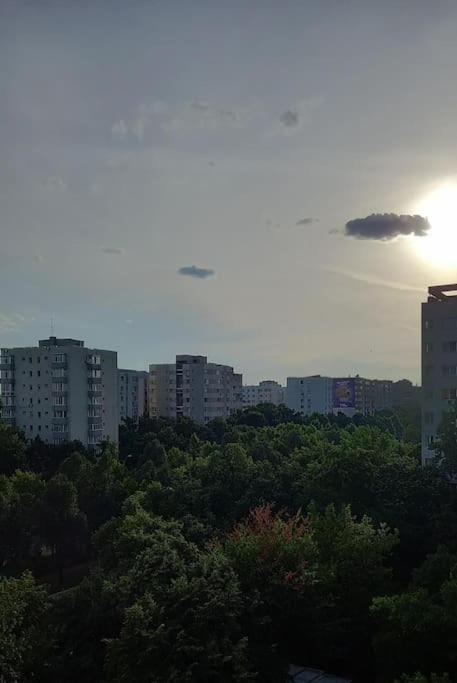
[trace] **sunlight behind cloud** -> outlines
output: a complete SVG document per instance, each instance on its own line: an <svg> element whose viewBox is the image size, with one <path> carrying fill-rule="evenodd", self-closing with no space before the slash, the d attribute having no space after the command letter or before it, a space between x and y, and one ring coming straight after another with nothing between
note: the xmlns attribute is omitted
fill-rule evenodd
<svg viewBox="0 0 457 683"><path fill-rule="evenodd" d="M415 206L415 211L428 218L431 226L429 233L424 237L413 238L417 254L428 263L435 266L457 266L457 181L450 181L439 186L420 200Z"/></svg>

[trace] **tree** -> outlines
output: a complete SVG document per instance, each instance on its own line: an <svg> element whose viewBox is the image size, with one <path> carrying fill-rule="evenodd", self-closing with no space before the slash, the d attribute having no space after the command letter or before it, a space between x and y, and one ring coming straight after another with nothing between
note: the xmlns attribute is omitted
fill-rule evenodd
<svg viewBox="0 0 457 683"><path fill-rule="evenodd" d="M41 533L50 548L59 576L59 583L63 584L63 572L66 561L70 558L78 555L83 547L86 540L86 519L79 509L76 486L62 474L57 474L48 481L43 496L41 510Z"/></svg>
<svg viewBox="0 0 457 683"><path fill-rule="evenodd" d="M30 572L25 572L18 578L10 578L0 577L0 680L10 683L32 680L41 668L42 663L49 649L50 645L43 627L43 619L46 608L47 598L45 589L36 585Z"/></svg>
<svg viewBox="0 0 457 683"><path fill-rule="evenodd" d="M428 557L424 564L416 573L408 591L394 595L375 598L371 611L377 626L374 642L378 671L385 677L381 680L389 680L402 672L412 673L418 669L428 675L431 672L455 671L457 664L457 578L456 580L457 558L447 553L442 547L434 556Z"/></svg>
<svg viewBox="0 0 457 683"><path fill-rule="evenodd" d="M9 427L0 422L0 474L11 475L16 469L20 469L24 467L26 462L26 446L23 434L15 428Z"/></svg>
<svg viewBox="0 0 457 683"><path fill-rule="evenodd" d="M246 638L241 637L239 619L242 608L242 601L236 578L224 557L216 552L208 554L197 554L193 562L183 568L182 574L169 584L157 583L153 574L148 574L148 581L143 587L144 593L126 610L119 638L109 641L107 657L108 680L117 682L134 680L143 683L151 682L151 677L158 683L173 683L178 680L217 682L243 681L251 678L248 663ZM142 558L147 561L150 553Z"/></svg>

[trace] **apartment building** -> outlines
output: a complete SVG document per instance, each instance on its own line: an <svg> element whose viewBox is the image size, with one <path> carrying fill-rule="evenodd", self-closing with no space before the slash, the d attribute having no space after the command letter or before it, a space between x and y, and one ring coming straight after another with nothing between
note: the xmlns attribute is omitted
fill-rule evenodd
<svg viewBox="0 0 457 683"><path fill-rule="evenodd" d="M256 385L244 385L242 388L242 399L243 407L255 406L264 403L268 403L278 405L285 403L285 388L275 381L271 380L265 380Z"/></svg>
<svg viewBox="0 0 457 683"><path fill-rule="evenodd" d="M331 378L318 375L304 377L288 377L286 391L286 404L288 408L304 415L310 415L314 413L319 413L328 414L333 412L333 396L332 392L333 386Z"/></svg>
<svg viewBox="0 0 457 683"><path fill-rule="evenodd" d="M406 408L421 404L421 394L422 396L421 386L414 385L410 380L404 379L392 383L392 406L395 408Z"/></svg>
<svg viewBox="0 0 457 683"><path fill-rule="evenodd" d="M206 423L218 417L225 418L242 407L242 375L234 372L233 367L209 362L205 356L177 355L175 364L156 364L150 365L149 379L149 416L187 417L199 423Z"/></svg>
<svg viewBox="0 0 457 683"><path fill-rule="evenodd" d="M127 418L137 421L141 417L148 414L148 381L149 373L146 371L142 371L123 369L118 369L118 391L119 425Z"/></svg>
<svg viewBox="0 0 457 683"><path fill-rule="evenodd" d="M117 352L86 348L82 340L51 338L39 341L38 347L4 348L0 352L0 419L23 430L28 439L40 437L43 441L56 444L75 439L80 440L84 445L92 447L107 438L117 443L118 432Z"/></svg>
<svg viewBox="0 0 457 683"><path fill-rule="evenodd" d="M434 458L435 452L432 447L436 439L437 431L445 412L450 410L456 403L457 393L457 284L429 287L427 301L422 304L421 338L422 372L422 459L424 464Z"/></svg>
<svg viewBox="0 0 457 683"><path fill-rule="evenodd" d="M338 413L342 413L348 416L352 416L359 413L366 415L370 414L378 410L387 409L392 407L392 388L393 382L389 380L366 379L356 375L355 377L333 378L333 412Z"/></svg>

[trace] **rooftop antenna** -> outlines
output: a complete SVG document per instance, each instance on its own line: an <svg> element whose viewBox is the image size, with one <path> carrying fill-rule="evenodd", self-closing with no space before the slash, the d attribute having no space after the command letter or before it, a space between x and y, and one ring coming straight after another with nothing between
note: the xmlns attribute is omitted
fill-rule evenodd
<svg viewBox="0 0 457 683"><path fill-rule="evenodd" d="M51 337L55 336L54 321L54 317L52 316L50 320L50 329Z"/></svg>

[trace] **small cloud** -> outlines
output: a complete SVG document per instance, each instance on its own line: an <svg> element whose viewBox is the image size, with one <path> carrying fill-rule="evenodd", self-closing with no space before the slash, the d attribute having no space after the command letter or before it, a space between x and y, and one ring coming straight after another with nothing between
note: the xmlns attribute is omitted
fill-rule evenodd
<svg viewBox="0 0 457 683"><path fill-rule="evenodd" d="M109 247L103 247L102 250L103 253L115 255L120 255L124 254L124 249L115 247L111 247L107 246Z"/></svg>
<svg viewBox="0 0 457 683"><path fill-rule="evenodd" d="M398 215L394 213L374 214L374 213L364 218L358 218L348 221L345 226L345 235L351 237L358 239L367 239L387 241L395 239L399 236L414 235L420 237L425 236L430 228L428 219L419 215Z"/></svg>
<svg viewBox="0 0 457 683"><path fill-rule="evenodd" d="M329 229L328 234L334 235L332 234L341 234L341 231L336 228L334 228L330 230Z"/></svg>
<svg viewBox="0 0 457 683"><path fill-rule="evenodd" d="M111 129L111 131L112 135L120 139L124 139L127 135L129 131L127 125L124 120L119 120L118 122L114 123Z"/></svg>
<svg viewBox="0 0 457 683"><path fill-rule="evenodd" d="M216 272L212 269L202 268L201 268L194 265L190 266L184 266L178 269L178 273L181 275L187 276L199 279L204 279L212 276Z"/></svg>
<svg viewBox="0 0 457 683"><path fill-rule="evenodd" d="M189 106L193 109L197 111L203 112L209 110L210 106L208 102L196 101L192 101Z"/></svg>
<svg viewBox="0 0 457 683"><path fill-rule="evenodd" d="M285 127L290 128L297 127L299 124L299 116L298 112L289 109L282 113L279 118L280 121Z"/></svg>
<svg viewBox="0 0 457 683"><path fill-rule="evenodd" d="M319 221L316 219L312 217L306 217L304 218L299 220L296 224L298 226L305 226L313 224Z"/></svg>
<svg viewBox="0 0 457 683"><path fill-rule="evenodd" d="M53 191L63 191L66 189L66 185L62 178L55 176L50 176L45 179L43 184L46 190Z"/></svg>

